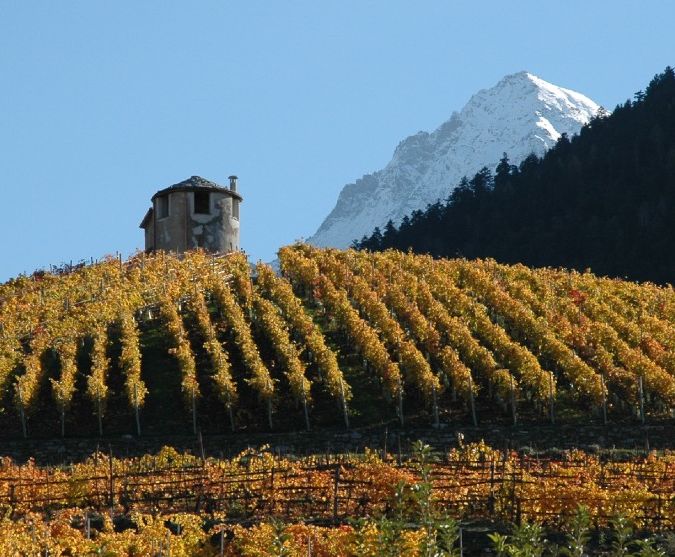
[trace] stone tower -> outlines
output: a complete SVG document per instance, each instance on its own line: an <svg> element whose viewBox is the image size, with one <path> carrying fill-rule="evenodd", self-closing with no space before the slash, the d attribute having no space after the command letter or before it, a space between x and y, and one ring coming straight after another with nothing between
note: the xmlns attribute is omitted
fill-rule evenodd
<svg viewBox="0 0 675 557"><path fill-rule="evenodd" d="M140 225L145 231L145 251L165 250L181 253L191 249L201 248L214 253L225 253L239 250L239 232L240 228L239 215L240 203L244 200L237 191L237 176L230 176L229 189L197 176L193 176L188 179L161 190L154 194L151 200L153 205L147 212Z"/></svg>

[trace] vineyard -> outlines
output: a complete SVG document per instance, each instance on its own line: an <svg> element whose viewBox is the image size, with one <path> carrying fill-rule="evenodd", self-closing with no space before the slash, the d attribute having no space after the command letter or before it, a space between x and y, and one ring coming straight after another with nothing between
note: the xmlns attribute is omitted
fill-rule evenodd
<svg viewBox="0 0 675 557"><path fill-rule="evenodd" d="M465 528L468 541L474 523L496 527L510 523L564 532L583 508L588 527L605 532L620 520L641 532L659 536L675 528L675 457L669 453L625 460L607 460L575 450L557 458L496 450L484 444L472 444L437 455L418 443L414 453L402 459L368 450L362 455L326 455L301 458L279 457L265 447L244 452L232 459L203 459L166 448L156 454L128 460L97 452L85 462L67 467L40 468L31 463L16 465L6 458L0 467L0 508L5 509L0 530L0 547L6 553L10 547L58 553L69 547L72 555L112 549L118 554L135 554L133 548L146 547L144 555L380 555L376 533L392 526L386 522L397 515L401 523L397 538L386 543L400 546L396 555L429 555L420 551L430 516L443 517L445 527ZM299 540L287 535L297 530L302 534ZM353 517L370 517L364 523ZM302 548L289 553L296 543ZM280 547L272 547L276 536ZM286 545L288 553L277 552Z"/></svg>
<svg viewBox="0 0 675 557"><path fill-rule="evenodd" d="M443 260L397 252L374 253L317 249L303 244L280 249L281 277L263 263L251 268L241 253L216 258L197 251L180 256L139 254L127 261L112 259L65 273L37 273L0 285L0 387L5 435L96 434L125 431L141 435L144 430L175 429L178 422L188 430L291 429L414 420L431 424L456 420L464 423L585 421L669 419L675 406L675 294L671 288L599 278L591 274L503 265L491 261Z"/></svg>
<svg viewBox="0 0 675 557"><path fill-rule="evenodd" d="M299 458L281 457L265 448L245 451L233 459L202 459L164 447L157 455L122 459L98 452L85 462L66 467L38 467L31 463L19 465L6 461L0 469L0 502L19 516L31 512L43 513L75 507L95 513L107 512L119 517L134 512L169 514L183 512L220 514L232 522L260 521L271 515L289 521L309 520L327 524L347 522L350 517L380 515L392 508L398 484L413 484L421 480L414 459L408 455L399 462L395 457L370 450L360 455L350 454L324 455ZM538 521L560 527L579 505L587 506L596 525L606 525L617 513L631 520L634 525L651 530L675 529L675 456L669 453L632 459L607 461L580 451L572 451L563 459L496 450L484 444L471 444L436 458L429 475L435 504L445 513L462 520Z"/></svg>
<svg viewBox="0 0 675 557"><path fill-rule="evenodd" d="M39 272L0 285L0 424L4 438L82 437L110 447L119 433L141 440L166 433L233 440L263 433L309 430L355 435L360 427L385 428L382 450L333 454L318 447L305 457L278 454L266 447L247 450L232 458L193 455L166 448L156 454L121 458L108 447L75 464L48 467L0 460L0 554L81 555L360 556L373 555L450 556L480 554L487 546L503 556L532 545L529 555L557 555L558 543L570 554L665 555L675 523L675 465L670 437L675 399L675 295L672 288L600 278L591 274L503 265L493 261L439 260L411 254L324 250L300 244L279 251L280 273L261 263L251 267L243 254L214 257L198 251L179 256L139 254L125 262L115 258L65 271ZM661 428L660 452L513 451L454 438L458 448L434 453L420 442L410 454L388 451L387 426L404 432L404 426L437 432L454 425L499 442L500 432L538 426L551 431L591 424L603 431L613 425Z"/></svg>

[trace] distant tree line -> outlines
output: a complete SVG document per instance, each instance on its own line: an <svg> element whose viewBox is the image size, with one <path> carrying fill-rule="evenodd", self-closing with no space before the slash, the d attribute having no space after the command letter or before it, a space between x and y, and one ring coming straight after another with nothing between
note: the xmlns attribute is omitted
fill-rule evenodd
<svg viewBox="0 0 675 557"><path fill-rule="evenodd" d="M581 270L588 268L599 274L665 283L675 283L675 72L668 66L664 72L655 76L646 89L616 108L611 115L599 114L571 139L565 135L541 158L531 154L517 166L511 165L505 152L494 174L484 167L471 179L463 178L447 200L437 202L404 218L398 228L390 221L383 230L376 228L372 235L352 244L358 249L380 250L394 248L445 257L491 257L506 263L520 262L535 266L562 266Z"/></svg>

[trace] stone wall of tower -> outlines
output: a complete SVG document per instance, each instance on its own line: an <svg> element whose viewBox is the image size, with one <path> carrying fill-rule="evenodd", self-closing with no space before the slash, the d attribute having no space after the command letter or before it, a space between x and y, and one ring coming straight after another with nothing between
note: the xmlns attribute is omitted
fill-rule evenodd
<svg viewBox="0 0 675 557"><path fill-rule="evenodd" d="M168 215L162 216L160 196L154 199L152 222L146 228L146 249L183 252L191 249L202 248L208 251L221 253L240 250L239 236L240 226L238 215L240 199L231 195L225 190L198 190L200 195L209 194L209 213L195 213L195 191L183 191L168 192L162 196L168 198Z"/></svg>
<svg viewBox="0 0 675 557"><path fill-rule="evenodd" d="M153 251L155 248L155 227L154 218L150 218L144 230L145 248L146 251Z"/></svg>

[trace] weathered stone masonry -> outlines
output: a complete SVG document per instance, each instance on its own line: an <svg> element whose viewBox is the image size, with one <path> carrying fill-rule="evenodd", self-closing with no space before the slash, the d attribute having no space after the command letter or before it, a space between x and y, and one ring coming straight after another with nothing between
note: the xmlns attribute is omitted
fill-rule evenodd
<svg viewBox="0 0 675 557"><path fill-rule="evenodd" d="M240 228L239 213L240 203L244 200L237 191L237 176L229 176L230 186L226 188L198 176L193 176L188 179L156 192L152 198L153 205L147 212L140 225L145 231L145 251L163 250L181 253L191 249L202 248L209 252L222 253L239 250L239 232Z"/></svg>

